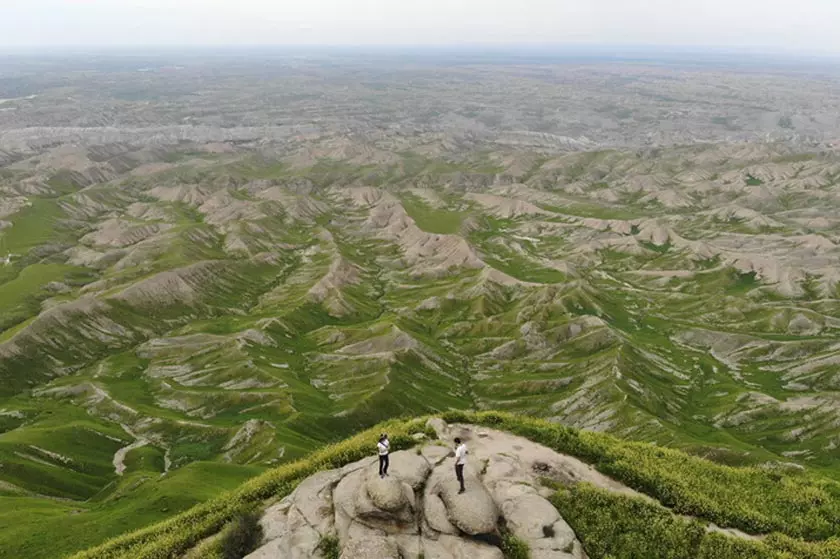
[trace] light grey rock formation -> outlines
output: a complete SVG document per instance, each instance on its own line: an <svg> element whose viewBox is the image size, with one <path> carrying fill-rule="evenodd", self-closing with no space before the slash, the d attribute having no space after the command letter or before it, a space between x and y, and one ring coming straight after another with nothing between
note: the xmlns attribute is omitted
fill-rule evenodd
<svg viewBox="0 0 840 559"><path fill-rule="evenodd" d="M342 470L332 470L317 473L303 481L294 492L277 504L270 507L265 512L261 522L267 544L249 556L248 559L269 559L279 557L292 559L316 557L316 549L323 535L334 532L333 493L334 486L342 479Z"/></svg>
<svg viewBox="0 0 840 559"><path fill-rule="evenodd" d="M458 530L449 520L447 509L441 498L435 494L426 494L424 501L424 518L428 527L434 532L445 534L454 535L458 535Z"/></svg>
<svg viewBox="0 0 840 559"><path fill-rule="evenodd" d="M355 526L348 535L348 539L344 542L340 559L380 558L383 559L401 559L399 548L395 540L383 532L380 532L359 526Z"/></svg>
<svg viewBox="0 0 840 559"><path fill-rule="evenodd" d="M584 479L614 490L626 489L592 471L583 463L521 438L491 430L446 424L438 419L429 422L445 439L428 442L413 450L391 453L390 477L380 478L374 456L335 470L318 473L304 480L292 494L267 509L262 520L265 536L264 545L247 559L294 559L320 556L319 543L325 536L338 536L342 559L503 559L503 551L490 542L499 541L501 524L529 545L533 559L582 559L586 557L573 531L542 493L540 478L546 475L562 481ZM454 469L451 437L458 436L468 442L470 452L465 474L467 491L460 495Z"/></svg>
<svg viewBox="0 0 840 559"><path fill-rule="evenodd" d="M399 478L402 481L409 484L413 490L420 489L425 483L431 471L432 467L429 461L424 455L413 451L399 451L390 454L390 468ZM449 450L439 446L442 450Z"/></svg>
<svg viewBox="0 0 840 559"><path fill-rule="evenodd" d="M455 536L443 535L437 540L424 540L423 545L424 555L424 559L503 559L503 553L499 548L486 544L460 537Z"/></svg>
<svg viewBox="0 0 840 559"><path fill-rule="evenodd" d="M426 425L434 430L437 435L438 439L445 439L448 434L448 427L446 423L442 419L438 418L431 418L427 420Z"/></svg>
<svg viewBox="0 0 840 559"><path fill-rule="evenodd" d="M470 467L465 468L464 474L467 491L463 494L459 494L459 486L455 478L454 470L455 462L453 458L448 458L433 470L428 482L426 495L438 496L445 506L450 523L468 535L477 535L488 534L496 532L499 511L492 497L479 479Z"/></svg>

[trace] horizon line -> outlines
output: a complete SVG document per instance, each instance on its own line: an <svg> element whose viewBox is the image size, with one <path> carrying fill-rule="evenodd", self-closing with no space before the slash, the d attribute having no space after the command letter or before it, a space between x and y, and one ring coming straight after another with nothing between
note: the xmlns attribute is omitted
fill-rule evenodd
<svg viewBox="0 0 840 559"><path fill-rule="evenodd" d="M518 42L502 43L463 42L459 43L152 43L74 44L0 44L0 53L17 52L73 51L142 50L156 51L167 50L232 50L255 49L278 50L283 49L306 50L373 50L380 51L395 50L430 50L471 51L480 50L510 52L532 51L542 52L561 51L594 52L617 49L634 52L649 53L656 50L664 50L660 54L691 53L744 54L762 56L775 56L779 55L833 58L840 58L840 51L809 48L796 48L773 45L735 45L656 43L526 43Z"/></svg>

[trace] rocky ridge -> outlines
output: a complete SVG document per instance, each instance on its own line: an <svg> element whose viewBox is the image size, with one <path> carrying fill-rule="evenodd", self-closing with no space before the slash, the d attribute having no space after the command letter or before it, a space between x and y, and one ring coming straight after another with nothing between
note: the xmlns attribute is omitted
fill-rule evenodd
<svg viewBox="0 0 840 559"><path fill-rule="evenodd" d="M587 557L573 531L547 499L553 490L544 487L540 479L547 478L567 484L585 481L612 491L636 495L632 490L600 474L585 463L517 436L493 430L463 425L448 425L437 418L429 422L438 434L438 440L424 442L415 449L391 453L390 477L379 478L376 458L372 456L338 469L317 473L301 483L293 493L267 509L261 521L265 535L262 546L246 559L321 557L319 543L326 537L338 537L342 559L373 557L389 559L503 559L500 543L504 531L528 543L532 559L582 559ZM454 473L453 438L462 437L470 451L465 473L467 492L460 495Z"/></svg>

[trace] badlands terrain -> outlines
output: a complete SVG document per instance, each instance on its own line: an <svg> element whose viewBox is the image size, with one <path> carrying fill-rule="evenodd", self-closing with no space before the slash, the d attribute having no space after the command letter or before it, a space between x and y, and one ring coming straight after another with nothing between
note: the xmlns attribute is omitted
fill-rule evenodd
<svg viewBox="0 0 840 559"><path fill-rule="evenodd" d="M172 515L247 479L388 418L453 410L502 410L686 450L731 465L783 462L838 478L840 410L840 79L835 71L805 65L764 67L588 59L351 56L347 54L233 53L215 55L93 56L0 59L0 526L0 556L57 557ZM43 529L62 541L57 555Z"/></svg>

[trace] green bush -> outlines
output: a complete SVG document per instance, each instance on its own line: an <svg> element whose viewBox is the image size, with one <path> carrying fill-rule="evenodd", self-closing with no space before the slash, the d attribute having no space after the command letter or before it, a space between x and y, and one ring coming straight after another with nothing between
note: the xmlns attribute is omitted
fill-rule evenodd
<svg viewBox="0 0 840 559"><path fill-rule="evenodd" d="M340 543L338 537L332 535L322 536L317 548L321 553L324 559L339 559L341 552Z"/></svg>
<svg viewBox="0 0 840 559"><path fill-rule="evenodd" d="M550 499L574 530L591 559L824 559L840 559L840 541L806 542L781 535L772 535L763 540L753 540L738 538L708 530L703 523L674 515L670 510L648 500L610 492L585 484L579 484L569 489L561 489Z"/></svg>
<svg viewBox="0 0 840 559"><path fill-rule="evenodd" d="M221 541L224 534L222 533L204 540L186 553L183 557L183 559L224 559L222 554L221 545Z"/></svg>
<svg viewBox="0 0 840 559"><path fill-rule="evenodd" d="M791 555L772 549L764 544L711 533L698 521L685 520L672 514L668 509L646 500L608 492L586 484L580 484L568 490L561 489L551 498L552 502L574 530L591 559L642 559L794 559Z"/></svg>
<svg viewBox="0 0 840 559"><path fill-rule="evenodd" d="M823 542L806 542L781 534L776 533L770 535L763 541L775 549L787 552L793 557L797 559L840 559L840 539L833 538Z"/></svg>
<svg viewBox="0 0 840 559"><path fill-rule="evenodd" d="M237 516L229 526L224 530L220 542L221 555L223 559L241 559L256 549L263 537L263 531L260 522L260 515L252 511L248 513Z"/></svg>
<svg viewBox="0 0 840 559"><path fill-rule="evenodd" d="M501 549L504 555L505 559L530 559L530 550L527 543L506 530L503 530L501 536Z"/></svg>

